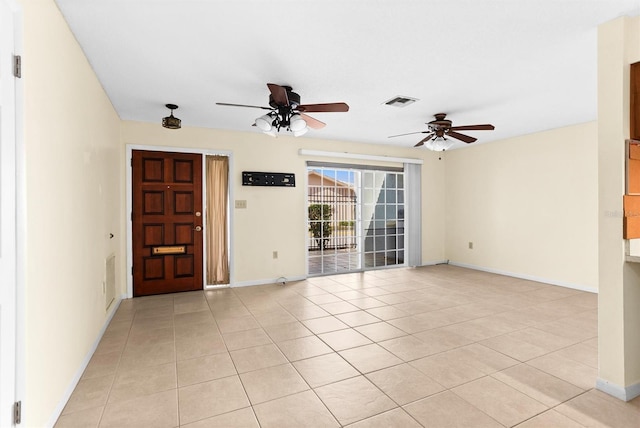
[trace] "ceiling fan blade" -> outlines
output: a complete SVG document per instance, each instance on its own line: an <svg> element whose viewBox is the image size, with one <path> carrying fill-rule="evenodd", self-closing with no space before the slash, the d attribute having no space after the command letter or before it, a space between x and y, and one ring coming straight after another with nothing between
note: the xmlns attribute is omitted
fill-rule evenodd
<svg viewBox="0 0 640 428"><path fill-rule="evenodd" d="M451 127L448 129L453 130L493 130L496 128L492 125L488 124L484 124L480 125L475 125L459 126Z"/></svg>
<svg viewBox="0 0 640 428"><path fill-rule="evenodd" d="M262 109L269 110L273 110L273 108L269 107L258 106L250 105L239 104L225 103L216 103L216 105L226 106L245 107Z"/></svg>
<svg viewBox="0 0 640 428"><path fill-rule="evenodd" d="M455 138L462 141L466 143L472 143L476 141L478 139L473 137L458 133L454 131L449 130L447 133L448 136Z"/></svg>
<svg viewBox="0 0 640 428"><path fill-rule="evenodd" d="M303 113L300 114L307 124L308 127L314 129L320 129L325 128L326 124L314 118Z"/></svg>
<svg viewBox="0 0 640 428"><path fill-rule="evenodd" d="M424 145L424 143L432 138L434 134L432 133L426 137L418 142L414 147L419 147L423 145Z"/></svg>
<svg viewBox="0 0 640 428"><path fill-rule="evenodd" d="M431 133L431 131L416 131L418 132L413 132L409 133L394 135L388 137L388 138L392 138L401 136L412 135L423 133Z"/></svg>
<svg viewBox="0 0 640 428"><path fill-rule="evenodd" d="M272 95L272 97L276 104L283 106L288 106L289 102L286 88L282 86L276 84L270 83L266 83Z"/></svg>
<svg viewBox="0 0 640 428"><path fill-rule="evenodd" d="M346 103L341 102L337 103L311 104L299 105L297 108L298 111L305 112L345 112L349 111L349 107Z"/></svg>

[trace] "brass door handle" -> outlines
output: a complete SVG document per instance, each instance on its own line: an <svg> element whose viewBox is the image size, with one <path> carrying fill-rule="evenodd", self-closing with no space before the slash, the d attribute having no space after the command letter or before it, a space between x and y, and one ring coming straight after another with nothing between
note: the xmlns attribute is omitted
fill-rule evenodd
<svg viewBox="0 0 640 428"><path fill-rule="evenodd" d="M201 226L196 226L194 229L194 230L199 232L200 230L201 232L202 228Z"/></svg>

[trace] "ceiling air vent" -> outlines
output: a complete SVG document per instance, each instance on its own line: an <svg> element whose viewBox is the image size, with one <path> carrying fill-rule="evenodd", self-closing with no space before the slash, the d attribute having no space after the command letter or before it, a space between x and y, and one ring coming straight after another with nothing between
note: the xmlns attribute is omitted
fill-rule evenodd
<svg viewBox="0 0 640 428"><path fill-rule="evenodd" d="M405 107L413 103L419 99L401 96L397 96L385 102L384 103L384 104L397 107Z"/></svg>

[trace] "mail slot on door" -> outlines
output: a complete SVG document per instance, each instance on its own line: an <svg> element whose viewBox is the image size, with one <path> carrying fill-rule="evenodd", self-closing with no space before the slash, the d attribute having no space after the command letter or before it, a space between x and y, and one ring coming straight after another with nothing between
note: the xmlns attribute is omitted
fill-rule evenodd
<svg viewBox="0 0 640 428"><path fill-rule="evenodd" d="M152 247L152 255L164 255L185 254L186 252L186 246L182 245L184 246L170 246Z"/></svg>

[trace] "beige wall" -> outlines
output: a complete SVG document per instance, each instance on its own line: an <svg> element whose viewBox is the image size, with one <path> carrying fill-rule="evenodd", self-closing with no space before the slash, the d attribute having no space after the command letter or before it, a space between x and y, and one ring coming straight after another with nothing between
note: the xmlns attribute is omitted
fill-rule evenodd
<svg viewBox="0 0 640 428"><path fill-rule="evenodd" d="M630 105L630 88L629 65L640 60L640 17L631 18L623 17L599 26L598 38L598 111L599 117L598 132L599 204L599 314L599 387L615 394L621 395L630 392L629 386L640 394L640 335L638 329L640 321L640 265L636 263L625 263L625 245L622 236L622 196L625 190L625 139L629 137Z"/></svg>
<svg viewBox="0 0 640 428"><path fill-rule="evenodd" d="M102 283L105 276L104 259L118 249L120 216L119 131L120 121L86 59L52 0L29 0L22 3L24 14L23 82L24 86L24 132L26 156L26 204L25 299L26 395L22 397L26 426L45 426L51 419L100 332L107 318ZM116 235L113 241L107 237L110 231Z"/></svg>
<svg viewBox="0 0 640 428"><path fill-rule="evenodd" d="M597 123L587 123L487 144L481 144L447 152L444 159L446 171L446 255L452 262L544 280L554 283L588 289L596 290L598 285L597 258ZM473 249L468 248L468 242L473 242Z"/></svg>
<svg viewBox="0 0 640 428"><path fill-rule="evenodd" d="M376 162L326 158L312 158L299 155L299 149L307 149L373 155L424 159L422 184L424 197L423 204L423 263L438 261L444 259L443 240L444 219L442 209L444 197L442 164L434 153L422 150L407 149L306 138L296 138L281 134L277 139L255 132L237 132L185 127L178 131L164 129L157 123L124 122L122 128L123 144L140 146L190 148L201 150L232 152L232 176L230 181L234 200L247 200L247 209L232 209L233 221L232 239L233 247L233 281L237 284L248 284L273 280L283 276L289 278L306 276L306 162L308 160L369 164ZM296 177L296 187L253 187L241 185L241 171L257 171L294 173ZM272 259L272 251L278 251L278 259Z"/></svg>

